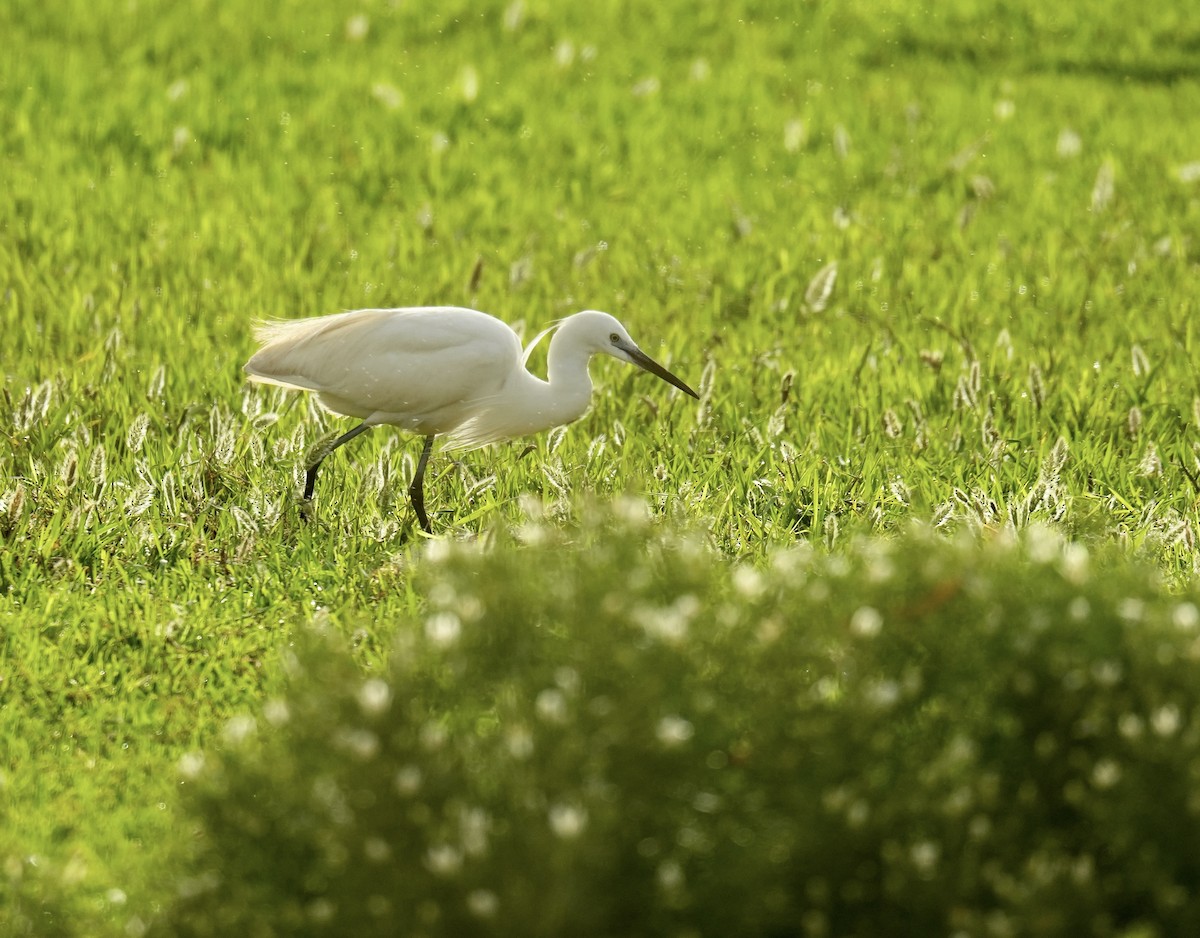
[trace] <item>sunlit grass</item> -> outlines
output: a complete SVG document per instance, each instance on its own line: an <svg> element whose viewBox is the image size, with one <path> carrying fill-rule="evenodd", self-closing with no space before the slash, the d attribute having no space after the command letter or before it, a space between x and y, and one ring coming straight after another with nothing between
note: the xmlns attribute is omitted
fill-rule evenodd
<svg viewBox="0 0 1200 938"><path fill-rule="evenodd" d="M230 714L255 709L279 681L277 659L296 629L317 618L349 633L364 668L385 658L389 623L426 603L411 576L419 536L405 492L419 442L380 430L339 451L323 469L314 524L302 525L295 511L305 452L346 425L301 399L243 384L252 318L313 315L370 305L465 304L490 311L532 335L550 320L586 306L613 311L646 349L703 393L697 403L613 362L596 363L594 409L574 427L430 465L427 496L439 536L490 543L533 513L569 528L584 504L636 493L664 523L702 531L721 556L759 566L773 549L804 542L837 552L857 533L891 535L914 521L986 537L1038 521L1084 541L1141 554L1175 584L1194 575L1200 489L1200 382L1196 377L1200 191L1196 25L1185 3L1128 12L1116 1L1068 7L963 2L932 11L901 2L699 7L507 3L287 5L272 17L240 4L71 3L6 5L0 18L9 53L0 58L0 321L4 334L0 402L0 797L3 888L62 930L113 935L149 914L141 887L182 824L172 793L177 756L209 744Z"/></svg>

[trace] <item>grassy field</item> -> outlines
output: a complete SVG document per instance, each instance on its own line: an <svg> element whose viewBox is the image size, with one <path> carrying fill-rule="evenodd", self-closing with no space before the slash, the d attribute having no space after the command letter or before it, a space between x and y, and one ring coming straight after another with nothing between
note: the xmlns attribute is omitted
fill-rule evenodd
<svg viewBox="0 0 1200 938"><path fill-rule="evenodd" d="M1138 555L1181 588L1196 574L1200 528L1200 26L1183 1L1143 7L1131 21L1124 4L828 2L707 4L395 3L324 5L17 0L0 12L8 52L0 59L0 322L3 328L0 470L0 923L38 934L138 934L165 900L159 871L189 849L187 814L177 800L179 758L217 745L221 726L280 691L279 653L312 622L346 635L362 668L384 666L397 620L420 616L429 599L414 577L426 548L404 494L419 444L379 431L338 452L322 473L315 524L301 525L295 507L306 450L350 425L286 394L244 384L252 318L306 316L365 306L460 304L489 311L529 334L581 307L614 312L645 349L702 392L699 404L613 362L596 363L594 408L573 428L432 464L426 487L437 536L512 551L501 532L536 514L569 531L586 504L637 495L667 531L699 531L722 562L756 568L798 541L836 552L856 534L892 536L915 521L983 537L1044 522L1080 544Z"/></svg>

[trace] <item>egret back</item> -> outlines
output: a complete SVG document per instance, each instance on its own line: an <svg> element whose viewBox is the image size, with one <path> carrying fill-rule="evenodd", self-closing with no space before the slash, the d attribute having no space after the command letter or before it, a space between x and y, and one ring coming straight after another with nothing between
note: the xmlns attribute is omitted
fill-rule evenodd
<svg viewBox="0 0 1200 938"><path fill-rule="evenodd" d="M408 309L368 309L305 320L262 323L255 333L265 344L244 367L252 380L318 393L323 404L336 412L362 418L369 423L391 423L425 434L446 433L472 416L471 402L497 394L516 373L527 374L520 363L521 345L515 333L501 321L477 311L451 307L421 307Z"/></svg>

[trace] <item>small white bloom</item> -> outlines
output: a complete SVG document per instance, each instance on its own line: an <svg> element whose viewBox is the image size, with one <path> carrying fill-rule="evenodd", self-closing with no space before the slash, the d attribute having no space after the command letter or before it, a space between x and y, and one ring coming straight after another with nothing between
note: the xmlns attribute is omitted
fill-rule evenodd
<svg viewBox="0 0 1200 938"><path fill-rule="evenodd" d="M1069 158L1077 156L1082 150L1082 139L1078 133L1068 127L1061 131L1057 140L1056 149L1058 156L1062 158Z"/></svg>
<svg viewBox="0 0 1200 938"><path fill-rule="evenodd" d="M672 747L677 746L691 739L694 734L694 727L691 722L679 715L668 715L659 720L656 729L656 736L664 745Z"/></svg>
<svg viewBox="0 0 1200 938"><path fill-rule="evenodd" d="M353 755L361 761L366 761L374 757L380 748L379 738L371 731L356 727L343 727L337 731L334 741L337 748Z"/></svg>
<svg viewBox="0 0 1200 938"><path fill-rule="evenodd" d="M540 718L549 723L562 724L567 723L568 715L568 705L566 697L561 690L554 688L549 688L540 692L536 700L535 707Z"/></svg>
<svg viewBox="0 0 1200 938"><path fill-rule="evenodd" d="M576 805L560 803L552 806L548 813L549 824L554 834L563 839L573 839L579 836L587 826L588 817L586 809Z"/></svg>
<svg viewBox="0 0 1200 938"><path fill-rule="evenodd" d="M576 51L574 43L568 39L563 39L558 42L555 47L553 53L555 63L561 68L569 67L574 62L576 55Z"/></svg>
<svg viewBox="0 0 1200 938"><path fill-rule="evenodd" d="M462 632L461 621L457 615L448 611L443 611L432 615L426 620L425 631L427 638L434 644L440 647L447 647L457 641Z"/></svg>
<svg viewBox="0 0 1200 938"><path fill-rule="evenodd" d="M178 770L181 776L187 780L194 780L198 778L204 770L206 762L203 753L197 752L190 752L185 754L179 759L178 766Z"/></svg>
<svg viewBox="0 0 1200 938"><path fill-rule="evenodd" d="M921 873L928 874L932 873L936 867L940 856L940 847L937 843L930 841L922 841L913 845L910 851L910 855L914 864Z"/></svg>
<svg viewBox="0 0 1200 938"><path fill-rule="evenodd" d="M381 863L387 860L391 854L391 849L389 844L382 837L372 836L367 838L364 844L364 854L368 860L374 863Z"/></svg>
<svg viewBox="0 0 1200 938"><path fill-rule="evenodd" d="M286 701L279 699L273 699L266 702L263 707L263 714L268 723L277 727L286 724L290 718L290 710Z"/></svg>
<svg viewBox="0 0 1200 938"><path fill-rule="evenodd" d="M534 738L528 729L522 726L512 728L507 734L506 739L507 748L510 755L517 759L527 759L534 753Z"/></svg>
<svg viewBox="0 0 1200 938"><path fill-rule="evenodd" d="M373 678L366 681L360 689L357 696L359 705L365 715L372 716L379 715L387 709L391 700L391 691L386 681L379 678Z"/></svg>
<svg viewBox="0 0 1200 938"><path fill-rule="evenodd" d="M426 853L425 862L429 869L436 874L442 876L450 876L459 872L462 866L463 860L462 853L452 845L443 843L430 847Z"/></svg>
<svg viewBox="0 0 1200 938"><path fill-rule="evenodd" d="M733 575L733 587L744 598L752 600L758 598L764 590L763 576L756 569L747 565L742 565L735 568Z"/></svg>
<svg viewBox="0 0 1200 938"><path fill-rule="evenodd" d="M478 918L493 918L499 909L499 900L495 893L489 890L478 889L471 892L467 897L467 905L470 912Z"/></svg>
<svg viewBox="0 0 1200 938"><path fill-rule="evenodd" d="M1172 614L1172 621L1177 629L1188 632L1195 631L1200 622L1200 611L1192 602L1182 602L1175 607Z"/></svg>
<svg viewBox="0 0 1200 938"><path fill-rule="evenodd" d="M401 796L412 796L420 789L422 781L422 774L420 769L412 764L399 768L394 777L394 787Z"/></svg>
<svg viewBox="0 0 1200 938"><path fill-rule="evenodd" d="M668 892L676 892L684 886L685 878L683 868L675 861L669 860L659 864L656 873L656 878L661 889Z"/></svg>
<svg viewBox="0 0 1200 938"><path fill-rule="evenodd" d="M868 606L861 606L852 614L850 622L850 629L853 634L864 638L877 636L881 630L883 622L882 614L875 608Z"/></svg>
<svg viewBox="0 0 1200 938"><path fill-rule="evenodd" d="M867 690L867 696L871 703L881 708L889 708L899 701L901 694L901 687L896 681L888 680L882 680L872 684Z"/></svg>
<svg viewBox="0 0 1200 938"><path fill-rule="evenodd" d="M360 13L350 17L346 22L345 31L347 39L354 41L361 41L366 38L369 31L370 22L368 16Z"/></svg>
<svg viewBox="0 0 1200 938"><path fill-rule="evenodd" d="M1119 764L1110 759L1101 759L1093 768L1092 779L1097 788L1108 789L1114 786L1120 780L1122 772Z"/></svg>
<svg viewBox="0 0 1200 938"><path fill-rule="evenodd" d="M1179 708L1174 705L1165 705L1154 712L1151 716L1150 722L1155 734L1165 737L1174 735L1180 728L1182 720Z"/></svg>
<svg viewBox="0 0 1200 938"><path fill-rule="evenodd" d="M257 724L254 718L248 715L239 715L228 720L222 730L222 737L226 744L236 746L247 740L256 732Z"/></svg>

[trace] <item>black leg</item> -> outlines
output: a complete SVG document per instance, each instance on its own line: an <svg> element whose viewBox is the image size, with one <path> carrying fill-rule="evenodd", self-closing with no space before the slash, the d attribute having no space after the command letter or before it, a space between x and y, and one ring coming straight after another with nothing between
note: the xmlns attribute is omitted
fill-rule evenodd
<svg viewBox="0 0 1200 938"><path fill-rule="evenodd" d="M417 464L409 490L410 498L422 529L427 533L432 533L424 502L423 484L426 467L433 448L434 435L426 436L423 449Z"/></svg>
<svg viewBox="0 0 1200 938"><path fill-rule="evenodd" d="M305 503L311 502L318 470L322 462L335 450L372 427L365 423L357 426L316 451L312 460L307 468L306 481L303 497ZM302 506L301 513L302 517L306 517L306 511Z"/></svg>

